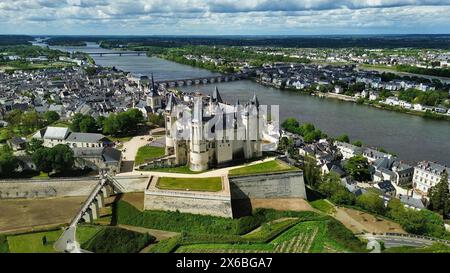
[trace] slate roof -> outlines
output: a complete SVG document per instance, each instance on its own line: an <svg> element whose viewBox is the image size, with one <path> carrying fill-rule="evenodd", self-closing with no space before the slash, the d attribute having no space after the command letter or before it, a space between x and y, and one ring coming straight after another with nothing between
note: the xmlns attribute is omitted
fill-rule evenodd
<svg viewBox="0 0 450 273"><path fill-rule="evenodd" d="M104 135L100 134L90 133L85 133L74 132L70 133L66 140L66 141L75 142L81 142L94 143L98 142L103 139L106 138Z"/></svg>
<svg viewBox="0 0 450 273"><path fill-rule="evenodd" d="M394 187L390 181L385 181L377 183L377 185L379 188L380 189L384 192L389 192L396 191L395 187Z"/></svg>
<svg viewBox="0 0 450 273"><path fill-rule="evenodd" d="M70 132L69 128L61 127L50 127L50 126L45 130L45 134L43 136L44 139L55 139L64 140Z"/></svg>
<svg viewBox="0 0 450 273"><path fill-rule="evenodd" d="M424 209L425 207L423 203L420 199L415 198L405 195L399 194L399 198L402 203L415 208L420 209Z"/></svg>

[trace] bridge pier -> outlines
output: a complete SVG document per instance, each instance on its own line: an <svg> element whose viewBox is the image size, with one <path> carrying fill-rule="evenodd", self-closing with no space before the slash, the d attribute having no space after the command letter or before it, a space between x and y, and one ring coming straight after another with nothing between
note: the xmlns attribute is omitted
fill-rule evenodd
<svg viewBox="0 0 450 273"><path fill-rule="evenodd" d="M92 219L94 220L98 219L99 211L99 209L97 201L96 202L95 198L89 207L91 210L92 215Z"/></svg>
<svg viewBox="0 0 450 273"><path fill-rule="evenodd" d="M98 203L98 207L100 208L104 207L104 198L102 194L100 192L96 197L96 199Z"/></svg>
<svg viewBox="0 0 450 273"><path fill-rule="evenodd" d="M82 219L87 223L92 223L94 219L93 220L93 216L91 210L92 209L87 209L83 214Z"/></svg>

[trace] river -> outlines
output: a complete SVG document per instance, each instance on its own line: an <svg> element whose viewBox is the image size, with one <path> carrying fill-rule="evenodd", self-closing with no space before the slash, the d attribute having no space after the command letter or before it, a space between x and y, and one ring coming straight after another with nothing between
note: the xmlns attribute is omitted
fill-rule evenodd
<svg viewBox="0 0 450 273"><path fill-rule="evenodd" d="M263 86L251 81L238 81L217 84L223 99L232 104L238 99L242 102L248 101L255 91L261 104L272 105L280 105L280 118L295 117L301 122L310 122L314 124L324 132L331 136L346 134L353 140L361 140L366 146L382 147L388 151L394 153L407 162L412 163L422 160L430 160L450 166L450 123L446 121L438 121L400 113L337 100L320 98ZM216 74L209 71L188 66L153 57L141 56L92 56L98 65L111 66L140 75L147 75L154 74L155 79L161 80L208 76ZM87 47L50 47L67 51L102 52L110 52L110 50L100 49L97 44L89 43ZM206 93L211 93L215 85L201 85L179 88L184 91L200 91Z"/></svg>

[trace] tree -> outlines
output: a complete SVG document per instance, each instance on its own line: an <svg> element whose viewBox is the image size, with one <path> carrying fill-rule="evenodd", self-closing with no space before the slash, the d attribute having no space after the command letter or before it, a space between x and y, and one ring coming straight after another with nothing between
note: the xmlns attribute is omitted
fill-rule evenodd
<svg viewBox="0 0 450 273"><path fill-rule="evenodd" d="M43 147L43 141L39 139L33 138L27 143L26 150L26 152L31 155L33 154L39 149Z"/></svg>
<svg viewBox="0 0 450 273"><path fill-rule="evenodd" d="M369 192L361 195L356 198L356 204L361 207L371 212L376 213L382 215L385 213L384 201L378 194L373 192Z"/></svg>
<svg viewBox="0 0 450 273"><path fill-rule="evenodd" d="M362 142L358 140L355 141L351 143L354 145L360 147L362 147Z"/></svg>
<svg viewBox="0 0 450 273"><path fill-rule="evenodd" d="M44 147L42 147L34 152L32 156L32 160L38 170L47 173L51 173L53 169L52 166L52 162L50 157L49 156L49 152L50 148Z"/></svg>
<svg viewBox="0 0 450 273"><path fill-rule="evenodd" d="M347 188L340 183L340 177L336 173L330 172L323 177L323 181L319 185L318 190L323 194L327 196L328 199L334 203L339 204L353 205L355 201L355 197L352 193L347 190Z"/></svg>
<svg viewBox="0 0 450 273"><path fill-rule="evenodd" d="M345 163L344 167L346 171L350 174L352 178L358 181L366 181L370 179L370 177L369 164L367 159L361 155L357 155L353 157L352 157Z"/></svg>
<svg viewBox="0 0 450 273"><path fill-rule="evenodd" d="M336 140L342 142L349 143L350 141L349 137L347 136L349 135L342 135L338 137L337 136Z"/></svg>
<svg viewBox="0 0 450 273"><path fill-rule="evenodd" d="M429 189L428 195L430 199L429 206L428 206L430 210L437 212L443 215L444 218L447 218L450 212L450 195L448 177L448 173L444 171L444 173L441 177L441 180L434 186Z"/></svg>
<svg viewBox="0 0 450 273"><path fill-rule="evenodd" d="M23 128L23 132L27 133L30 132L34 131L41 127L42 127L43 124L42 119L36 111L26 111L22 116L21 121Z"/></svg>
<svg viewBox="0 0 450 273"><path fill-rule="evenodd" d="M160 114L150 113L148 116L148 120L153 124L159 127L164 127L165 125L165 123L164 116Z"/></svg>
<svg viewBox="0 0 450 273"><path fill-rule="evenodd" d="M73 151L67 145L59 144L51 148L44 147L39 149L32 155L32 159L36 166L39 171L45 172L49 174L53 171L57 172L57 173L72 169L74 165L74 160Z"/></svg>
<svg viewBox="0 0 450 273"><path fill-rule="evenodd" d="M96 121L93 117L89 116L84 116L81 120L79 124L79 128L80 132L89 133L94 133L98 132L97 122Z"/></svg>
<svg viewBox="0 0 450 273"><path fill-rule="evenodd" d="M12 174L18 166L19 162L17 158L13 155L12 151L6 147L2 147L0 151L0 176L7 176Z"/></svg>
<svg viewBox="0 0 450 273"><path fill-rule="evenodd" d="M116 114L110 114L103 122L103 133L109 135L114 135L118 134L118 124L116 121Z"/></svg>
<svg viewBox="0 0 450 273"><path fill-rule="evenodd" d="M314 158L307 156L305 161L304 168L304 178L307 185L314 188L320 179L320 171L317 166L316 161Z"/></svg>
<svg viewBox="0 0 450 273"><path fill-rule="evenodd" d="M69 126L70 129L75 132L80 132L80 124L84 117L84 115L80 113L77 113L73 116L71 124Z"/></svg>
<svg viewBox="0 0 450 273"><path fill-rule="evenodd" d="M68 146L63 144L59 144L50 149L49 156L52 162L52 167L55 172L61 172L72 169L74 164L74 155L72 149Z"/></svg>
<svg viewBox="0 0 450 273"><path fill-rule="evenodd" d="M103 122L103 133L113 135L123 135L121 136L129 135L136 130L137 126L144 121L143 117L142 112L137 109L130 109L130 110L116 114L112 114L106 118Z"/></svg>
<svg viewBox="0 0 450 273"><path fill-rule="evenodd" d="M44 115L44 119L46 120L47 124L51 124L59 120L60 118L60 117L58 113L54 111L46 111Z"/></svg>

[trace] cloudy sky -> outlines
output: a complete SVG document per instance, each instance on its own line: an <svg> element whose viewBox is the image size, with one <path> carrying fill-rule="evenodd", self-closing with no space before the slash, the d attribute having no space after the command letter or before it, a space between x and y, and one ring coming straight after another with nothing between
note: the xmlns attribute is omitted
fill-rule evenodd
<svg viewBox="0 0 450 273"><path fill-rule="evenodd" d="M0 34L74 34L137 35L195 35L242 34L269 35L280 34L284 35L319 34L382 34L425 33L450 33L450 0L283 0L142 0L0 0Z"/></svg>

